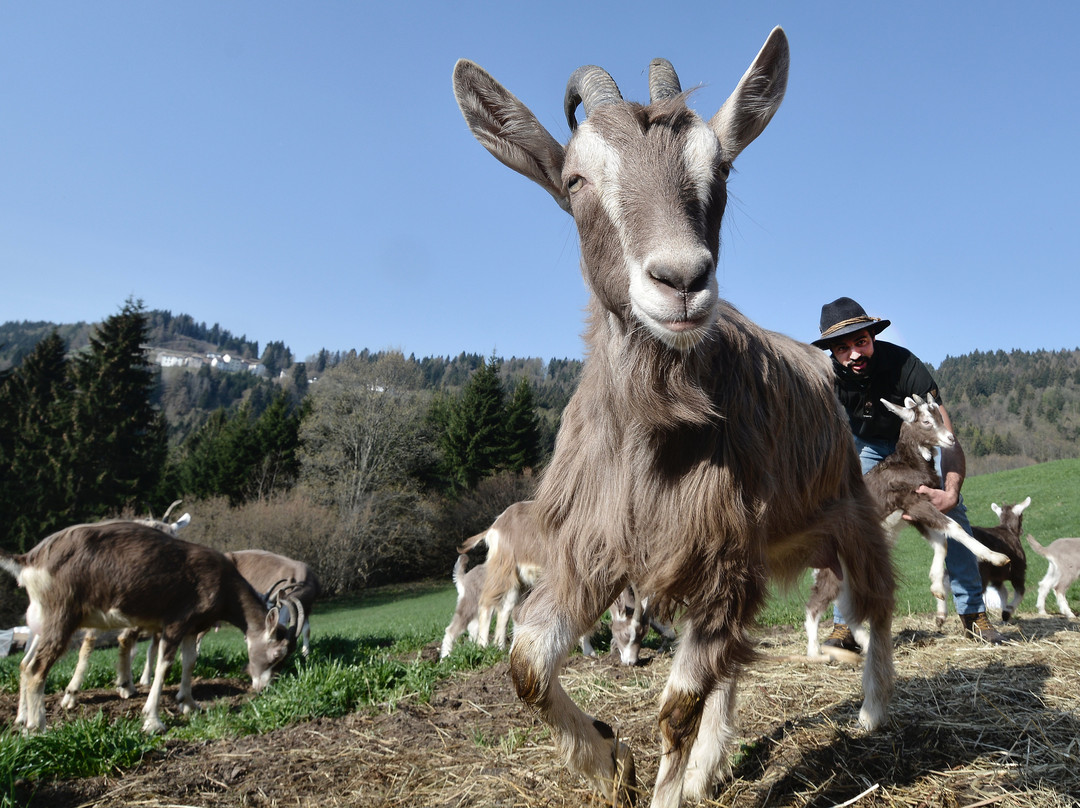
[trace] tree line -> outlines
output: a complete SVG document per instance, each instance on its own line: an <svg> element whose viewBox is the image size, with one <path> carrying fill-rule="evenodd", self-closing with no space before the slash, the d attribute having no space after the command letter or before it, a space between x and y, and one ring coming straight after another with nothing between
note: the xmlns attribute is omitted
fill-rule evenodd
<svg viewBox="0 0 1080 808"><path fill-rule="evenodd" d="M240 376L182 372L169 387L145 350L152 321L139 302L130 300L90 334L86 347L72 354L57 329L44 336L17 365L0 376L0 509L0 541L7 550L24 551L52 532L70 524L118 516L159 516L173 499L182 498L194 517L185 537L227 550L258 546L313 562L332 591L358 591L368 582L446 573L453 562L455 544L489 524L508 503L531 496L533 473L549 451L556 424L545 426L528 373L508 384L498 357L478 357L458 388L431 388L432 366L454 362L419 362L396 351L346 355L327 365L315 382L299 385L286 378L244 385L239 401L216 407L171 445L165 411L178 391Z"/></svg>

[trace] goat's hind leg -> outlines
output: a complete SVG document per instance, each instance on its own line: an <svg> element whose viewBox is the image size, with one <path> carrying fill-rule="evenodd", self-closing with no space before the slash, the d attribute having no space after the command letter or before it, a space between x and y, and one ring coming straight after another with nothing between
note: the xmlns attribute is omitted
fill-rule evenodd
<svg viewBox="0 0 1080 808"><path fill-rule="evenodd" d="M519 698L536 711L544 722L552 728L556 742L570 767L586 776L612 805L634 804L636 797L636 779L633 758L628 747L620 743L609 725L588 716L573 702L562 688L558 676L570 650L586 630L599 618L618 590L615 586L594 601L600 605L584 614L575 616L557 596L548 576L540 582L526 601L516 624L510 655L511 676Z"/></svg>
<svg viewBox="0 0 1080 808"><path fill-rule="evenodd" d="M181 654L182 660L181 671L181 681L177 696L177 700L183 714L201 711L201 705L195 701L192 692L192 675L197 653L197 634L187 634L181 642Z"/></svg>
<svg viewBox="0 0 1080 808"><path fill-rule="evenodd" d="M73 674L66 688L60 704L65 709L71 709L76 705L78 693L81 689L89 664L89 658L95 647L97 634L94 629L86 629L80 646L78 658Z"/></svg>

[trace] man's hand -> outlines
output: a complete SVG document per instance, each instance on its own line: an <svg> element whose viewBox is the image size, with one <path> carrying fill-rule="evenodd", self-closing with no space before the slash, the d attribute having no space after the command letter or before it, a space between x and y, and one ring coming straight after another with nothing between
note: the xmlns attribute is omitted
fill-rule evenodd
<svg viewBox="0 0 1080 808"><path fill-rule="evenodd" d="M916 493L926 496L936 508L944 514L955 508L959 501L959 497L956 492L929 487L921 484L916 490ZM904 513L903 518L908 521L912 519Z"/></svg>

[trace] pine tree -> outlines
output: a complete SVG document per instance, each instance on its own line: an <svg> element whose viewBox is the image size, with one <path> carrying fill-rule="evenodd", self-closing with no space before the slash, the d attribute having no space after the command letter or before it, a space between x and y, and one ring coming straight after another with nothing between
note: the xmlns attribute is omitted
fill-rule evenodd
<svg viewBox="0 0 1080 808"><path fill-rule="evenodd" d="M12 515L8 526L8 546L23 552L42 538L70 521L70 503L66 501L63 483L67 461L63 436L72 401L64 341L54 332L42 339L8 380L0 394L0 409L5 413L0 461L4 470L0 500L3 512Z"/></svg>
<svg viewBox="0 0 1080 808"><path fill-rule="evenodd" d="M75 399L68 439L70 462L67 486L75 518L101 517L129 507L141 512L155 495L155 488L162 477L167 453L166 425L162 416L151 404L154 375L143 347L147 330L147 317L141 302L128 299L119 313L106 319L91 338L88 350L76 358L73 370Z"/></svg>
<svg viewBox="0 0 1080 808"><path fill-rule="evenodd" d="M540 423L536 410L532 386L527 379L522 378L515 389L514 394L507 409L505 421L506 437L506 465L511 471L520 472L528 468L535 468L539 461L541 436Z"/></svg>
<svg viewBox="0 0 1080 808"><path fill-rule="evenodd" d="M493 356L486 363L482 358L480 365L464 385L460 400L451 407L441 442L443 454L444 471L452 489L458 491L471 489L480 479L497 471L504 464L506 454L505 395L499 376L499 361Z"/></svg>

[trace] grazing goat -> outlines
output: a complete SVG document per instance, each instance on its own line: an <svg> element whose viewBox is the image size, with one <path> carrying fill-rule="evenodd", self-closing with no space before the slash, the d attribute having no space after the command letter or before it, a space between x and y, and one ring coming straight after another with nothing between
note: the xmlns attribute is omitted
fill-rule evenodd
<svg viewBox="0 0 1080 808"><path fill-rule="evenodd" d="M132 660L140 630L136 627L123 629L118 636L119 649L116 684L118 693L123 700L134 696L136 692L132 672ZM75 706L89 665L90 656L98 641L97 629L89 628L84 631L76 666L61 701L62 708L69 709ZM179 499L172 502L160 520L152 518L133 520L137 523L152 527L168 535L175 536L191 521L191 515L186 512L174 522L168 522L170 514L183 501ZM153 665L158 651L158 634L151 634L140 684L150 685Z"/></svg>
<svg viewBox="0 0 1080 808"><path fill-rule="evenodd" d="M321 585L316 575L306 563L264 550L252 549L224 553L226 558L232 561L245 579L270 602L275 602L284 611L292 610L300 612L297 616L283 615L283 622L295 625L294 637L299 636L302 640L302 653L306 658L310 648L310 617L315 601L321 593Z"/></svg>
<svg viewBox="0 0 1080 808"><path fill-rule="evenodd" d="M618 656L623 665L634 666L638 664L642 643L650 628L656 630L663 639L660 651L666 650L677 639L674 630L669 626L658 621L653 614L651 599L648 595L638 596L637 587L629 584L620 594L610 608L612 640L611 653Z"/></svg>
<svg viewBox="0 0 1080 808"><path fill-rule="evenodd" d="M902 420L895 450L866 473L864 479L878 506L878 514L891 548L904 524L911 524L933 547L933 559L929 574L932 594L942 603L946 596L945 562L948 538L952 538L967 547L980 559L999 566L1007 564L1009 557L989 549L966 533L961 525L937 509L927 496L916 492L917 487L941 488L941 480L934 464L934 449L955 446L955 436L945 425L940 408L934 400L925 401L919 396L906 397L903 407L881 398L882 403ZM833 570L821 569L816 572L806 612L807 652L810 657L821 656L817 633L821 616L840 590L840 584ZM852 624L852 630L860 644L865 646L865 634L857 624Z"/></svg>
<svg viewBox="0 0 1080 808"><path fill-rule="evenodd" d="M980 559L979 566L984 590L994 589L1001 604L1002 620L1009 621L1023 599L1025 592L1026 554L1020 540L1023 512L1031 503L1032 498L1028 497L1018 504L1000 506L996 503L991 503L991 508L1000 520L997 527L972 527L973 537L990 550L1004 554L1010 561L1005 566L996 566ZM938 601L939 616L943 618L945 601ZM1007 599L1006 582L1012 584L1013 596Z"/></svg>
<svg viewBox="0 0 1080 808"><path fill-rule="evenodd" d="M182 676L177 698L184 713L200 709L191 694L191 674L195 659L197 635L222 619L240 628L246 636L253 690L260 692L288 651L287 631L279 625L277 608L268 609L263 599L220 552L161 533L152 527L127 520L73 526L52 534L24 555L12 555L0 550L0 563L29 593L28 624L34 636L20 665L20 694L16 723L36 731L45 725L44 687L48 671L66 650L76 628L102 628L137 627L162 634L154 681L144 707L144 731L152 733L165 729L158 714L164 680L178 649L182 649ZM121 646L121 660L131 658Z"/></svg>
<svg viewBox="0 0 1080 808"><path fill-rule="evenodd" d="M1068 589L1080 576L1080 538L1059 538L1044 548L1029 533L1026 538L1029 545L1034 551L1046 558L1049 564L1048 570L1039 584L1037 603L1038 614L1046 616L1045 603L1047 594L1053 589L1059 609L1065 617L1072 619L1075 615L1069 606L1066 595Z"/></svg>
<svg viewBox="0 0 1080 808"><path fill-rule="evenodd" d="M737 155L762 132L780 104L786 85L790 55L785 34L776 28L725 104L707 124L689 108L670 62L654 60L650 69L650 105L627 103L606 71L583 67L570 76L564 107L572 136L564 148L517 98L472 61L458 61L453 78L456 99L472 133L498 160L541 185L576 220L583 274L591 292L585 366L577 389L564 412L554 452L535 499L550 560L516 623L509 667L517 693L549 726L567 761L615 803L635 800L634 757L607 724L585 715L560 686L559 673L573 644L630 583L681 610L680 639L659 712L662 752L652 804L668 808L707 796L728 769L726 750L734 730L736 677L755 652L747 631L765 598L770 578L789 586L807 566L842 570L844 609L871 625L860 722L878 728L886 718L893 685L891 621L895 577L874 503L864 484L847 421L834 394L831 367L822 352L756 325L719 297L716 272L728 174ZM586 114L579 126L574 113L580 103Z"/></svg>

